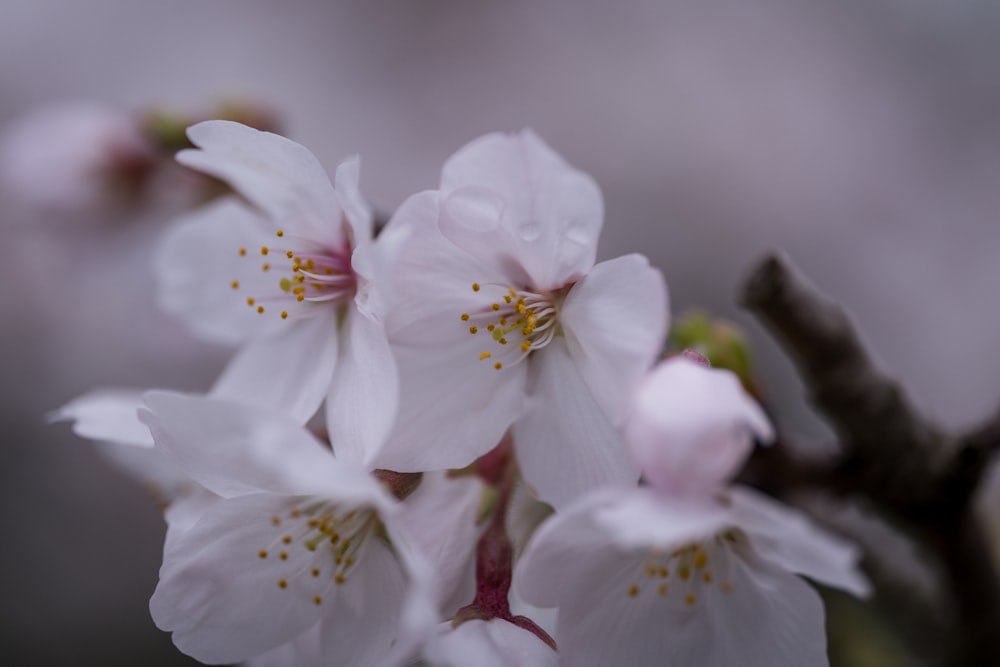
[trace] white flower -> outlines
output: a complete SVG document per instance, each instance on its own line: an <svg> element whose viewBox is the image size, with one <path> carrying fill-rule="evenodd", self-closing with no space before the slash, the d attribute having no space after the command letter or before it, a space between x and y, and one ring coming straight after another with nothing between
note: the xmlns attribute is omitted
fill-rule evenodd
<svg viewBox="0 0 1000 667"><path fill-rule="evenodd" d="M728 370L709 368L683 356L676 356L662 362L645 377L636 393L632 409L625 426L625 438L630 453L647 481L664 492L679 493L703 491L725 483L740 469L752 450L754 437L766 443L774 437L771 425L758 404L746 393L737 377Z"/></svg>
<svg viewBox="0 0 1000 667"><path fill-rule="evenodd" d="M116 203L116 196L126 195L130 177L140 176L155 160L154 149L143 135L135 119L123 111L96 103L78 101L51 105L30 111L9 125L0 139L0 185L13 197L37 208L69 212L102 210Z"/></svg>
<svg viewBox="0 0 1000 667"><path fill-rule="evenodd" d="M495 618L488 620L467 620L456 627L450 622L442 623L424 648L425 664L435 667L467 667L473 665L477 667L556 667L559 661L556 651L533 633L503 619Z"/></svg>
<svg viewBox="0 0 1000 667"><path fill-rule="evenodd" d="M173 632L174 643L184 652L207 663L226 663L249 659L297 640L319 623L320 648L325 664L352 665L384 664L392 652L413 564L419 561L397 529L398 505L362 467L336 460L330 450L294 422L276 413L223 400L150 392L139 417L149 425L156 444L188 472L192 478L218 496L192 527L167 542L159 583L151 601L151 613L159 628Z"/></svg>
<svg viewBox="0 0 1000 667"><path fill-rule="evenodd" d="M528 546L515 575L515 586L530 603L560 607L555 638L562 663L579 667L606 665L696 665L700 667L813 667L827 665L822 602L814 591L793 572L857 594L866 594L869 586L855 568L856 550L817 529L796 512L747 489L735 488L716 498L665 496L649 488L635 489L606 489L585 497L543 525Z"/></svg>
<svg viewBox="0 0 1000 667"><path fill-rule="evenodd" d="M395 261L394 300L386 324L400 368L401 400L398 422L379 465L399 470L424 470L463 466L490 450L511 426L525 479L548 503L561 504L596 484L634 481L638 475L619 443L617 431L634 387L659 352L667 325L667 295L662 276L637 254L594 265L597 239L602 225L603 205L599 190L590 177L570 167L534 134L526 130L516 135L488 134L458 151L444 166L440 191L417 194L400 207L382 237L404 234L408 240Z"/></svg>
<svg viewBox="0 0 1000 667"><path fill-rule="evenodd" d="M226 121L208 121L189 128L189 137L201 150L181 151L178 161L224 180L251 203L253 208L229 197L180 222L165 241L157 263L163 308L185 319L195 332L214 341L243 345L213 389L214 394L284 411L302 423L311 417L325 397L327 422L338 456L368 463L391 426L398 394L395 366L381 322L385 306L373 280L383 255L372 243L372 218L358 191L358 159L347 160L338 169L334 188L316 158L305 148L283 137Z"/></svg>

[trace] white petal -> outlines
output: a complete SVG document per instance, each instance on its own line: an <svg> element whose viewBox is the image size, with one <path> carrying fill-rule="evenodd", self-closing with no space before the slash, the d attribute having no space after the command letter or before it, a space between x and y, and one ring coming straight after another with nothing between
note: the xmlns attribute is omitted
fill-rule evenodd
<svg viewBox="0 0 1000 667"><path fill-rule="evenodd" d="M194 333L208 340L226 344L238 343L253 335L267 335L288 329L290 322L281 321L276 312L262 315L248 305L247 298L252 297L266 305L266 297L280 294L279 276L261 269L268 259L261 256L260 248L277 240L259 214L234 198L226 197L199 210L174 223L162 241L154 260L154 269L158 282L159 304L162 309L184 321ZM247 250L245 255L240 254L240 248Z"/></svg>
<svg viewBox="0 0 1000 667"><path fill-rule="evenodd" d="M714 489L737 473L752 449L754 436L766 442L774 433L760 406L744 391L737 377L727 370L707 368L684 357L674 357L659 364L642 382L636 394L632 412L625 427L625 438L633 458L652 485L665 490L698 489Z"/></svg>
<svg viewBox="0 0 1000 667"><path fill-rule="evenodd" d="M141 404L142 391L116 388L98 388L90 391L74 399L48 416L51 421L73 421L72 431L83 438L151 449L153 442L148 427L139 420L136 412Z"/></svg>
<svg viewBox="0 0 1000 667"><path fill-rule="evenodd" d="M603 217L603 202L599 188L589 176L571 167L529 129L513 135L491 134L478 138L459 150L445 163L442 174L441 192L446 201L441 230L459 246L478 256L502 256L523 267L529 277L531 286L543 290L556 289L584 274L593 264Z"/></svg>
<svg viewBox="0 0 1000 667"><path fill-rule="evenodd" d="M858 568L860 552L856 546L821 529L800 512L750 489L742 487L734 487L729 492L735 524L750 536L753 548L763 559L796 573L804 575L828 586L839 588L861 597L871 594L870 584Z"/></svg>
<svg viewBox="0 0 1000 667"><path fill-rule="evenodd" d="M339 592L333 604L324 610L321 632L322 652L328 663L344 667L366 667L385 664L385 660L393 651L393 643L398 635L401 609L405 606L407 579L403 567L391 549L378 539L371 539L363 557Z"/></svg>
<svg viewBox="0 0 1000 667"><path fill-rule="evenodd" d="M354 498L367 503L375 503L384 495L370 476L361 468L335 459L330 451L304 428L282 415L251 406L214 398L197 397L165 392L149 392L144 398L147 407L140 410L140 417L150 428L158 449L164 450L188 472L194 480L220 496L229 497L262 491L295 494L324 493L334 490L345 498Z"/></svg>
<svg viewBox="0 0 1000 667"><path fill-rule="evenodd" d="M724 528L733 525L733 519L727 507L711 498L695 496L664 496L647 487L618 491L604 504L593 509L595 524L606 533L613 542L623 548L657 548L672 549L688 543L707 539Z"/></svg>
<svg viewBox="0 0 1000 667"><path fill-rule="evenodd" d="M373 235L373 226L372 215L370 207L361 194L359 185L360 177L360 157L352 156L338 165L334 178L335 190L340 207L343 211L351 230L352 238L351 245L355 247L362 241L371 240Z"/></svg>
<svg viewBox="0 0 1000 667"><path fill-rule="evenodd" d="M244 667L322 667L326 664L321 654L320 639L320 622L316 624L289 642L247 661L243 663Z"/></svg>
<svg viewBox="0 0 1000 667"><path fill-rule="evenodd" d="M541 499L559 508L579 495L598 486L613 484L634 484L639 476L628 457L617 432L596 402L562 340L557 340L533 354L529 361L529 406L526 414L514 424L513 431L518 458L525 479L537 492Z"/></svg>
<svg viewBox="0 0 1000 667"><path fill-rule="evenodd" d="M557 653L532 633L502 619L492 619L488 621L470 620L453 629L450 623L443 624L425 654L434 667L467 667L471 665L478 667L556 667L559 661Z"/></svg>
<svg viewBox="0 0 1000 667"><path fill-rule="evenodd" d="M338 458L356 461L366 465L374 459L393 426L399 402L399 381L395 361L382 325L350 306L347 310L346 325L336 372L326 403L327 428L333 448Z"/></svg>
<svg viewBox="0 0 1000 667"><path fill-rule="evenodd" d="M438 193L424 192L410 197L400 206L379 238L378 243L392 245L391 278L392 305L387 314L386 327L393 343L447 347L454 341L469 338L468 325L460 319L461 313L470 313L488 306L491 301L472 290L472 283L501 282L506 285L516 277L507 276L502 267L490 265L460 248L442 236L438 228L439 206Z"/></svg>
<svg viewBox="0 0 1000 667"><path fill-rule="evenodd" d="M283 528L273 526L270 517L286 513L290 498L264 494L221 501L204 513L198 523L175 540L169 540L160 574L160 581L150 603L153 618L159 628L173 632L174 643L185 653L207 663L229 663L253 657L289 641L313 625L321 614L321 607L314 603L314 596L324 596L333 585L330 577L313 578L308 574L314 554L294 543L285 550L289 558L281 560ZM262 549L268 554L264 559L258 556ZM287 587L279 587L279 580L285 580Z"/></svg>
<svg viewBox="0 0 1000 667"><path fill-rule="evenodd" d="M665 342L668 322L668 303L666 287L661 273L650 266L646 257L633 254L597 264L582 280L573 286L560 310L560 320L567 333L567 344L580 372L598 403L614 425L621 425L631 398L640 380L658 356Z"/></svg>
<svg viewBox="0 0 1000 667"><path fill-rule="evenodd" d="M335 308L318 308L314 316L297 321L281 335L265 337L251 341L239 350L217 381L212 390L213 395L241 401L283 412L303 424L314 415L330 389L337 361L338 345L337 313Z"/></svg>
<svg viewBox="0 0 1000 667"><path fill-rule="evenodd" d="M188 136L201 150L183 150L176 156L179 162L224 180L252 203L264 211L275 226L333 248L344 246L342 215L337 196L322 166L306 148L286 138L229 121L206 121L188 128Z"/></svg>
<svg viewBox="0 0 1000 667"><path fill-rule="evenodd" d="M373 466L401 471L421 471L463 467L496 446L514 419L521 414L527 370L524 364L496 371L489 360L479 361L482 341L467 334L452 346L425 346L397 344L394 348L400 376L400 405L395 427Z"/></svg>
<svg viewBox="0 0 1000 667"><path fill-rule="evenodd" d="M444 473L425 473L418 489L403 502L397 516L397 523L410 544L423 556L434 572L436 604L438 608L450 613L456 609L446 609L444 602L451 597L469 569L479 535L479 527L476 523L483 487L482 482L473 477L450 478ZM471 600L470 596L458 604L464 604Z"/></svg>

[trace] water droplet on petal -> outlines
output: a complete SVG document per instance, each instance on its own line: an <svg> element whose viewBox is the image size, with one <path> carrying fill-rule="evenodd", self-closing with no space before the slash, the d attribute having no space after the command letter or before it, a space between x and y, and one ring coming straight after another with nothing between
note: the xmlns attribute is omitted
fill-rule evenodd
<svg viewBox="0 0 1000 667"><path fill-rule="evenodd" d="M504 200L495 192L487 188L470 186L456 190L448 196L444 203L444 213L453 222L460 226L473 231L486 232L497 228L504 211Z"/></svg>
<svg viewBox="0 0 1000 667"><path fill-rule="evenodd" d="M536 240L542 235L543 227L541 223L536 220L528 220L520 224L517 229L518 236L523 240L527 242L531 242Z"/></svg>

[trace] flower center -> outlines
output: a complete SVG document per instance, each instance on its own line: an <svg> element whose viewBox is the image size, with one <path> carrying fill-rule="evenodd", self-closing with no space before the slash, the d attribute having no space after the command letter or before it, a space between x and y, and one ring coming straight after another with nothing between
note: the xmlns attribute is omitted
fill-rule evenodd
<svg viewBox="0 0 1000 667"><path fill-rule="evenodd" d="M343 585L364 554L370 536L378 531L380 524L376 512L368 508L346 509L325 501L318 501L302 506L295 504L283 515L272 515L270 522L274 529L270 543L257 552L261 561L273 562L279 566L277 585L283 590L295 583L294 589L309 594L316 605L322 604L322 593L331 585Z"/></svg>
<svg viewBox="0 0 1000 667"><path fill-rule="evenodd" d="M557 301L561 298L559 293L542 294L523 289L519 290L509 286L491 284L485 286L490 288L497 298L477 311L462 313L461 321L469 323L468 330L471 335L486 335L492 340L479 356L479 360L494 359L493 365L497 370L520 363L532 352L548 345L559 331ZM472 290L479 294L485 287L478 283L472 283Z"/></svg>
<svg viewBox="0 0 1000 667"><path fill-rule="evenodd" d="M718 560L723 569L727 569L723 551L726 547L715 542L728 539L729 535L722 535L708 542L689 544L669 552L656 548L652 549L642 566L640 577L628 585L626 592L629 598L636 598L644 594L654 594L662 598L671 597L682 602L684 607L693 607L697 604L699 595L705 587L716 583L725 594L733 590L733 583L727 577L718 577L712 568L713 560Z"/></svg>
<svg viewBox="0 0 1000 667"><path fill-rule="evenodd" d="M316 247L306 251L264 245L258 250L263 261L259 268L262 272L276 274L276 289L267 290L264 294L247 295L246 304L260 314L274 312L283 319L307 313L302 309L306 304L327 302L342 303L353 297L356 289L356 277L353 271L349 252L337 252ZM245 248L239 248L239 256L248 258L253 254ZM230 284L233 290L239 290L241 285L239 280L234 279ZM286 234L278 229L276 236L285 240Z"/></svg>

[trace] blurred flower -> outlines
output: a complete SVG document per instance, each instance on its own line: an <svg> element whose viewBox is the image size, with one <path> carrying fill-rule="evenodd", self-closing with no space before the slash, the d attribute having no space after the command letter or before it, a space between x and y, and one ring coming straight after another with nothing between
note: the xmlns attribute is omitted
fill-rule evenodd
<svg viewBox="0 0 1000 667"><path fill-rule="evenodd" d="M0 185L15 199L30 207L61 212L78 212L104 210L134 200L144 187L146 177L157 159L154 148L135 119L129 114L113 107L91 102L71 102L39 108L27 113L6 128L0 141Z"/></svg>
<svg viewBox="0 0 1000 667"><path fill-rule="evenodd" d="M402 386L399 421L386 446L381 465L406 471L464 466L494 446L511 426L524 477L545 501L558 505L598 483L632 481L638 476L619 444L617 432L631 391L658 353L667 329L666 290L661 274L637 254L593 265L604 211L600 192L590 177L570 167L531 131L513 135L492 134L477 139L453 155L444 166L440 191L415 194L396 212L382 236L405 235L405 244L393 265L395 298L386 323L399 365Z"/></svg>

